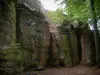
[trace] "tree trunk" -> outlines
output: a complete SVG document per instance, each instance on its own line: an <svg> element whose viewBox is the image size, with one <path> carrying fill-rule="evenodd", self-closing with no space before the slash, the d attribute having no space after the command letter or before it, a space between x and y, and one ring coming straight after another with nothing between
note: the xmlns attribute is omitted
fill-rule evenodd
<svg viewBox="0 0 100 75"><path fill-rule="evenodd" d="M100 65L100 53L99 40L99 34L97 26L97 22L95 9L94 6L94 0L90 0L90 5L92 13L92 17L94 30L94 34L95 42L96 54L96 63L99 67Z"/></svg>

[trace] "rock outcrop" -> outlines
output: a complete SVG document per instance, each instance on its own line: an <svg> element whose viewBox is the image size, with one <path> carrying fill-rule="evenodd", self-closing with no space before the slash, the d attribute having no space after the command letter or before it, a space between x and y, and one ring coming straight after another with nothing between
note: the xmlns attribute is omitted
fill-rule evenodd
<svg viewBox="0 0 100 75"><path fill-rule="evenodd" d="M48 63L46 63L49 56L49 53L48 53L50 45L50 39L49 24L44 13L45 13L45 11L40 1L38 0L18 0L18 6L16 10L16 6L15 2L5 0L7 1L7 5L4 1L2 7L3 8L0 8L0 42L0 74L6 73L6 71L11 75L15 75L15 73L19 73L27 69L36 67L40 66L44 66ZM1 73L2 72L4 73Z"/></svg>
<svg viewBox="0 0 100 75"><path fill-rule="evenodd" d="M60 48L60 58L59 56L60 60L60 65L61 65L69 67L75 66L78 62L78 55L77 46L77 42L75 34L71 32L67 32L66 34L60 34L60 42L59 40Z"/></svg>
<svg viewBox="0 0 100 75"><path fill-rule="evenodd" d="M0 0L0 74L2 75L7 73L8 70L8 73L10 68L7 67L10 65L7 65L7 61L9 60L5 59L5 51L11 47L11 45L14 45L16 40L16 11L15 13L16 9L15 2L13 1L4 0L6 1L3 0Z"/></svg>
<svg viewBox="0 0 100 75"><path fill-rule="evenodd" d="M30 59L28 59L31 64L31 62L35 63L33 62L38 63L35 65L40 66L44 66L46 65L46 61L48 58L48 51L50 43L50 38L49 25L48 20L47 22L46 17L43 11L43 7L42 9L40 4L39 6L40 2L38 0L34 1L36 0L27 0L24 2L19 4L18 11L20 11L20 15L18 19L20 19L19 22L18 27L22 28L21 29L21 34L22 34L20 38L21 39L20 42L21 43L23 48L27 51L28 51L27 53L30 57ZM26 55L25 57L27 57Z"/></svg>

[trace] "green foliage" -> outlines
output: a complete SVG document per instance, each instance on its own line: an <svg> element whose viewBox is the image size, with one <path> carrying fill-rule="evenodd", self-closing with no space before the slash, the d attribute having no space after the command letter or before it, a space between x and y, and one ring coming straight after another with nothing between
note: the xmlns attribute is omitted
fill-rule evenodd
<svg viewBox="0 0 100 75"><path fill-rule="evenodd" d="M74 0L76 1L70 0L68 0L67 3L67 8L66 12L67 12L69 17L75 20L82 21L87 21L88 19L89 17L90 19L91 14L90 16L90 12L89 8L90 10L89 0L83 1L79 2L81 1Z"/></svg>
<svg viewBox="0 0 100 75"><path fill-rule="evenodd" d="M58 23L59 24L63 22L63 21L67 19L67 20L74 21L75 20L84 22L88 22L88 19L91 18L90 2L89 0L88 0L63 0L61 3L61 5L66 4L66 7L64 8L59 8L55 11L49 11L47 15L50 17L51 15L53 23ZM97 10L99 10L99 5L100 7L99 3L100 4L98 0L95 0L95 6ZM98 13L99 16L99 11L95 11ZM60 0L55 0L58 1ZM63 14L64 13L66 14Z"/></svg>
<svg viewBox="0 0 100 75"><path fill-rule="evenodd" d="M100 0L95 0L95 7L97 16L100 16Z"/></svg>
<svg viewBox="0 0 100 75"><path fill-rule="evenodd" d="M66 4L66 9L65 7L67 15L70 20L74 20L83 21L87 22L89 18L92 18L91 14L90 5L90 0L64 0L60 3L62 4ZM95 6L97 17L99 17L100 16L100 12L99 14L100 10L100 4L99 0L95 0ZM58 1L60 0L55 0Z"/></svg>
<svg viewBox="0 0 100 75"><path fill-rule="evenodd" d="M62 23L64 19L67 19L65 14L63 14L64 10L60 8L55 11L48 11L47 16L52 19L52 23L57 24L58 24Z"/></svg>
<svg viewBox="0 0 100 75"><path fill-rule="evenodd" d="M3 0L7 2L13 2L11 1L16 2L17 2L17 0Z"/></svg>

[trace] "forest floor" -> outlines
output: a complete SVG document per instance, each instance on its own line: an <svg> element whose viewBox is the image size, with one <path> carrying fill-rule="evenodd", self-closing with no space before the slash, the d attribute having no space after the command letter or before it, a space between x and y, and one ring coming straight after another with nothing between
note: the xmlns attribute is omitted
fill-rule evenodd
<svg viewBox="0 0 100 75"><path fill-rule="evenodd" d="M100 69L97 69L93 67L84 66L82 65L78 65L78 66L70 68L62 67L50 68L46 68L46 70L42 71L39 72L38 75L100 75ZM36 75L34 74L32 74L32 75ZM31 75L31 74L30 74L30 75Z"/></svg>

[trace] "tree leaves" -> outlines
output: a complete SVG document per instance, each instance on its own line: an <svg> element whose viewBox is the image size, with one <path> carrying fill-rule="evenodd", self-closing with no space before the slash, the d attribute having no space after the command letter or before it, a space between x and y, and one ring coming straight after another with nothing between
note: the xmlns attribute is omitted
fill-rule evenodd
<svg viewBox="0 0 100 75"><path fill-rule="evenodd" d="M63 22L63 20L67 18L65 14L64 15L64 10L60 8L55 11L48 11L47 16L52 19L52 23L57 24L59 24Z"/></svg>
<svg viewBox="0 0 100 75"><path fill-rule="evenodd" d="M68 5L66 5L67 11L65 12L68 12L68 16L75 20L83 21L87 21L90 16L89 14L90 12L89 8L90 10L89 1L88 0L84 1L84 0L83 1L77 0L73 1L75 0L68 0L66 4Z"/></svg>

